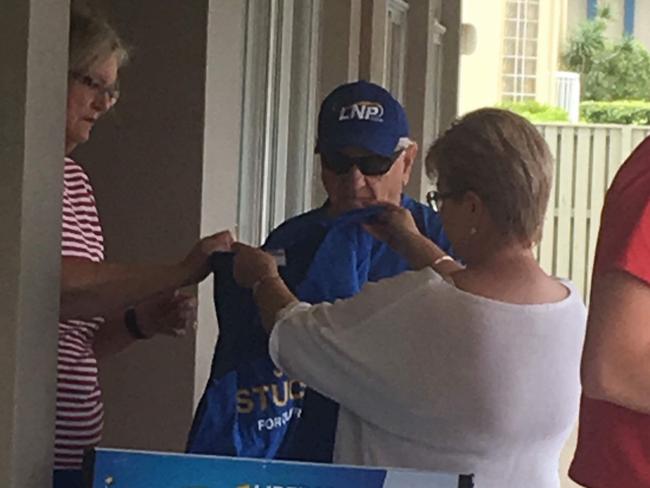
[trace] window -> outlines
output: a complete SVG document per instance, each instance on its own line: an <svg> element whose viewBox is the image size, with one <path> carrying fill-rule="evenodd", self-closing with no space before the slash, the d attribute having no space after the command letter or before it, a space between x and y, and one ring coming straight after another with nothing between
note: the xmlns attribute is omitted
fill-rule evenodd
<svg viewBox="0 0 650 488"><path fill-rule="evenodd" d="M502 68L502 100L507 101L522 101L528 99L534 99L536 94L537 74L537 60L539 5L539 0L507 0L506 5L506 16L504 30L504 38Z"/></svg>
<svg viewBox="0 0 650 488"><path fill-rule="evenodd" d="M262 243L270 231L289 217L303 212L311 207L311 197L316 99L318 36L318 14L320 6L318 1L274 0L263 1L247 0L246 48L245 63L238 217L239 235L242 240L256 244Z"/></svg>

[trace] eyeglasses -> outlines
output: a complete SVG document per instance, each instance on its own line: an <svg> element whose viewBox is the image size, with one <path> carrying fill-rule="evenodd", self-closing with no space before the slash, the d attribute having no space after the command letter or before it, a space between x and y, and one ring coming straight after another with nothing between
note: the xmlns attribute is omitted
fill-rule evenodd
<svg viewBox="0 0 650 488"><path fill-rule="evenodd" d="M108 97L109 104L112 106L116 104L120 94L118 81L111 85L106 85L96 80L91 75L74 72L70 72L71 78L85 86L94 92L95 96Z"/></svg>
<svg viewBox="0 0 650 488"><path fill-rule="evenodd" d="M457 194L457 192L441 192L436 190L432 190L426 194L426 198L427 202L433 211L440 212L444 200L453 196Z"/></svg>
<svg viewBox="0 0 650 488"><path fill-rule="evenodd" d="M360 157L353 157L337 152L326 155L321 153L321 159L324 166L338 175L342 175L347 174L351 169L355 165L364 176L377 176L386 174L398 158L402 155L403 150L399 150L389 157L374 154Z"/></svg>

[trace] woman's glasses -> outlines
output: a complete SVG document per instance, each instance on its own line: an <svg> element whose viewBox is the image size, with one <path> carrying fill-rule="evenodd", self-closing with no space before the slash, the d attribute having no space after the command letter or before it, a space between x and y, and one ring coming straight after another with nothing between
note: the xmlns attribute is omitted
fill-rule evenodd
<svg viewBox="0 0 650 488"><path fill-rule="evenodd" d="M71 78L93 91L96 96L108 97L110 107L116 104L119 98L119 85L117 82L113 84L109 85L104 84L96 80L91 75L74 72L70 72Z"/></svg>
<svg viewBox="0 0 650 488"><path fill-rule="evenodd" d="M437 190L432 190L427 193L426 198L427 202L433 211L440 212L443 203L445 199L449 198L457 194L457 192L441 192Z"/></svg>

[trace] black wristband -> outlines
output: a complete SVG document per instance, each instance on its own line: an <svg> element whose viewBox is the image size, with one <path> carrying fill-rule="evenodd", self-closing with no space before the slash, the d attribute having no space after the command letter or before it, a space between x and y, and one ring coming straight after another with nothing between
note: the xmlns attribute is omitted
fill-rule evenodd
<svg viewBox="0 0 650 488"><path fill-rule="evenodd" d="M142 339L148 339L149 337L144 334L138 326L136 312L134 308L128 308L124 315L124 321L126 328L131 336L135 339L141 340Z"/></svg>

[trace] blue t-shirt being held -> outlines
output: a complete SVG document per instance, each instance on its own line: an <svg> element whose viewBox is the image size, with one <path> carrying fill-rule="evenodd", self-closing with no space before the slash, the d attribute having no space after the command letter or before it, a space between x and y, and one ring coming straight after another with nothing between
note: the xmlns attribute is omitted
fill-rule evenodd
<svg viewBox="0 0 650 488"><path fill-rule="evenodd" d="M338 405L296 380L289 378L276 368L268 354L268 337L262 326L250 291L238 287L232 278L232 254L220 253L213 257L213 269L215 273L215 303L219 325L219 338L213 359L211 375L194 420L187 447L188 452L194 453L331 463L338 415ZM316 303L351 297L360 291L366 282L394 276L409 269L408 263L384 243L377 240L364 230L362 224L381 211L380 207L354 210L336 218L328 217L327 205L289 220L272 232L263 248L282 252L283 256L279 271L286 284L301 301ZM443 232L439 216L429 208L404 196L401 204L411 212L420 231L444 250L450 253L450 245Z"/></svg>

